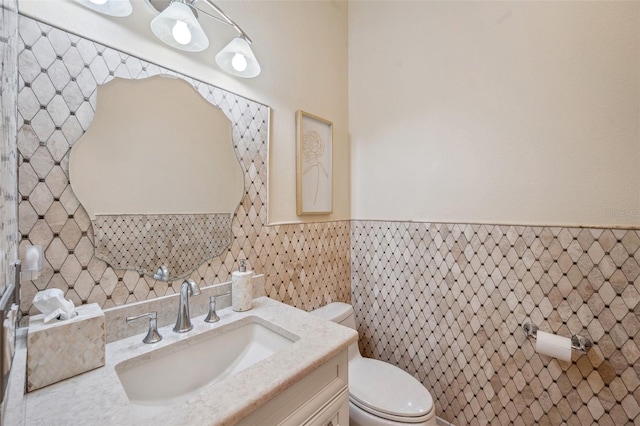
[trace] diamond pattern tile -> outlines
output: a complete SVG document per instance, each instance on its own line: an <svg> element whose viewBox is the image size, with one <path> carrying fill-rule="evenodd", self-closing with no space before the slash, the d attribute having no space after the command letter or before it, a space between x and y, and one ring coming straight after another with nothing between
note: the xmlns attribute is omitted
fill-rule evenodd
<svg viewBox="0 0 640 426"><path fill-rule="evenodd" d="M16 0L1 0L0 5L0 73L2 77L0 81L0 133L0 215L2 222L0 229L0 294L4 293L7 283L13 283L13 266L18 256L18 213L15 207L18 199L17 188L17 167L18 163L16 145L18 123L16 119L17 115L18 83L17 63L18 43L18 27L17 4ZM21 211L27 222L28 227L35 219L34 212Z"/></svg>
<svg viewBox="0 0 640 426"><path fill-rule="evenodd" d="M18 94L19 124L18 153L22 160L19 173L19 209L21 220L22 250L29 244L42 244L45 248L45 269L33 286L25 285L22 309L24 315L37 313L30 303L36 291L51 287L61 288L76 303L96 303L105 308L174 293L181 282L163 283L149 279L144 273L153 273L158 266L157 255L163 253L176 264L168 265L170 270L186 270L190 278L207 285L228 281L239 259L247 259L252 270L266 275L267 293L274 298L304 309L312 309L333 300L350 301L349 283L350 225L348 221L319 224L266 226L267 216L266 202L269 111L268 107L237 95L49 26L21 15L20 28L22 43L18 58L20 76L25 83ZM246 174L245 197L233 218L222 218L232 224L231 246L215 258L213 252L194 253L182 241L194 238L208 238L219 232L218 219L173 216L159 217L99 217L93 225L71 189L68 178L68 157L70 148L90 125L94 112L96 87L116 76L127 78L144 78L161 73L175 75L192 84L209 102L221 107L233 123L232 134L237 155ZM177 230L174 240L151 238L150 228L167 231ZM144 261L140 272L127 271L131 257ZM113 254L125 249L133 256L115 258ZM218 251L210 237L209 248ZM116 249L107 254L108 245Z"/></svg>
<svg viewBox="0 0 640 426"><path fill-rule="evenodd" d="M592 424L611 425L640 424L640 410L637 397L640 379L637 362L640 357L640 284L638 262L640 231L566 228L362 221L351 221L351 276L352 298L357 314L361 349L365 355L394 363L415 376L432 392L438 416L455 424ZM586 356L573 355L573 363L563 362L536 354L534 342L525 337L520 326L528 317L544 330L564 335L579 334L591 337L597 343Z"/></svg>

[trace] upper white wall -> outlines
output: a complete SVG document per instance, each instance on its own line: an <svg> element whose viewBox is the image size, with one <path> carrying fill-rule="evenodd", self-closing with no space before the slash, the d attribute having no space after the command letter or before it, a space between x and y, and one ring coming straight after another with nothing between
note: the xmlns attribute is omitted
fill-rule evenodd
<svg viewBox="0 0 640 426"><path fill-rule="evenodd" d="M446 222L555 225L638 226L640 222L640 2L355 2L349 4L349 107L352 154L352 218L359 219L420 220Z"/></svg>
<svg viewBox="0 0 640 426"><path fill-rule="evenodd" d="M134 11L131 16L124 18L111 18L85 9L73 0L20 0L20 12L31 17L131 54L271 106L272 110L272 131L270 143L269 190L269 221L273 223L309 220L346 219L350 217L350 189L347 87L348 80L347 41L347 2L342 0L320 1L215 1L219 6L246 31L253 40L252 48L262 66L262 74L254 79L241 79L230 76L219 70L214 60L214 55L236 35L233 29L203 15L200 20L212 43L207 51L196 54L178 51L156 40L149 28L149 23L156 13L145 0L132 0ZM325 216L296 217L296 199L295 112L300 109L334 122L334 214ZM207 6L201 3L200 7L206 10Z"/></svg>

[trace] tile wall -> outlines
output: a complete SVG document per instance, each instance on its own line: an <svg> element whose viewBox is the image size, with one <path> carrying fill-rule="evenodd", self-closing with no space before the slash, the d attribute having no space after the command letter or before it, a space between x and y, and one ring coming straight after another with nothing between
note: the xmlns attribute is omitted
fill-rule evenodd
<svg viewBox="0 0 640 426"><path fill-rule="evenodd" d="M394 363L418 378L434 396L437 415L457 425L475 424L518 425L627 425L640 424L640 230L596 229L371 221L351 221L352 300L356 308L362 354ZM543 330L565 336L580 334L594 339L595 345L586 356L573 356L573 362L562 362L536 354L534 342L524 336L521 326L528 317Z"/></svg>
<svg viewBox="0 0 640 426"><path fill-rule="evenodd" d="M31 243L45 246L45 268L38 280L24 283L22 312L38 313L30 304L36 292L48 288L61 288L75 304L96 303L106 308L174 293L182 281L167 283L154 280L137 272L114 269L95 255L93 225L71 189L68 177L69 150L91 123L95 106L96 86L116 77L137 78L163 73L179 76L190 83L213 104L219 106L232 121L235 150L245 174L245 195L232 223L233 233L231 247L220 256L202 264L189 277L204 285L229 281L231 271L237 269L239 259L248 259L249 268L265 275L267 295L303 309L312 309L331 300L350 300L349 275L349 221L298 225L267 226L266 208L269 108L261 104L39 22L20 15L18 124L20 252Z"/></svg>
<svg viewBox="0 0 640 426"><path fill-rule="evenodd" d="M17 174L16 145L17 121L16 103L17 95L17 65L18 29L17 0L0 0L0 216L3 220L0 224L0 296L4 291L14 280L14 264L17 258L17 243L18 227L16 206L17 202Z"/></svg>

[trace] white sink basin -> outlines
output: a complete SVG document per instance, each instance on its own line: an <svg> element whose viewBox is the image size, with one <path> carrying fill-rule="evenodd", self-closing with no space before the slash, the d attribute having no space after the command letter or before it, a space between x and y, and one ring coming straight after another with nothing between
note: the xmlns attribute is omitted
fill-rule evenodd
<svg viewBox="0 0 640 426"><path fill-rule="evenodd" d="M119 379L130 401L138 413L144 417L155 414L173 404L185 401L212 385L261 361L294 343L299 337L259 317L250 316L194 336L119 363L115 368Z"/></svg>

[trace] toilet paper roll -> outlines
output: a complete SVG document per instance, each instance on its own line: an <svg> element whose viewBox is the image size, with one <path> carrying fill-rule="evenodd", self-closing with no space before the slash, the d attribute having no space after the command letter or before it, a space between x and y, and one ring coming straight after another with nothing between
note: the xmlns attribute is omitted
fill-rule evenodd
<svg viewBox="0 0 640 426"><path fill-rule="evenodd" d="M536 340L536 352L547 356L556 358L565 361L571 361L571 339L566 337L559 336L538 330Z"/></svg>

